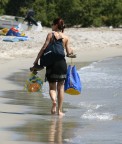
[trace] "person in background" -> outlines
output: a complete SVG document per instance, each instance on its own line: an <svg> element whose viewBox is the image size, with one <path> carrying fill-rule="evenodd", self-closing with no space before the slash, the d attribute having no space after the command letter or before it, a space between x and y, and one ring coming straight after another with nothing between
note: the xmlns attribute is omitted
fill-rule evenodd
<svg viewBox="0 0 122 144"><path fill-rule="evenodd" d="M56 110L58 114L58 115L63 116L64 114L62 110L64 95L64 83L66 78L67 68L67 64L65 58L65 57L61 59L56 61L50 66L46 67L46 78L49 83L49 91L50 97L52 101L52 105L51 112L52 114L56 114ZM52 38L52 33L54 34L55 39L62 39L63 46L66 51L68 57L75 57L75 55L73 55L73 49L69 47L69 39L64 33L65 24L64 26L64 20L60 18L55 18L52 24L52 32L51 32L47 34L47 37L45 42L37 56L36 61L35 59L34 65L36 65L38 64L38 60L42 58L41 57L44 51L50 42L51 42ZM57 102L58 104L58 109L56 109L57 107Z"/></svg>
<svg viewBox="0 0 122 144"><path fill-rule="evenodd" d="M33 9L29 9L23 22L26 21L28 22L28 26L30 26L34 24L34 25L38 26L38 25L35 19L34 18L35 13Z"/></svg>

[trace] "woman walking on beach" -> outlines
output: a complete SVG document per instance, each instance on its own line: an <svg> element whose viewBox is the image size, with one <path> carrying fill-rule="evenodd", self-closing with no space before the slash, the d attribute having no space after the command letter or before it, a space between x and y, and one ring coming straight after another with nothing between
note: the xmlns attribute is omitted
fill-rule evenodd
<svg viewBox="0 0 122 144"><path fill-rule="evenodd" d="M65 114L62 112L62 108L64 96L64 82L66 78L67 69L67 65L66 62L65 57L61 59L54 62L51 66L47 66L46 69L46 76L47 80L49 83L49 92L52 102L52 104L51 113L54 114L56 113L56 106L58 100L58 109L57 111L58 115L64 116L63 115ZM68 46L69 40L67 36L63 33L64 31L65 26L64 24L64 20L60 18L57 18L53 21L52 26L52 32L48 33L46 40L43 46L38 54L36 59L34 63L34 65L38 64L38 60L42 58L41 57L44 51L48 45L52 40L52 36L53 34L56 40L62 39L62 41L64 49L66 49L67 56L72 57L73 55L73 50Z"/></svg>

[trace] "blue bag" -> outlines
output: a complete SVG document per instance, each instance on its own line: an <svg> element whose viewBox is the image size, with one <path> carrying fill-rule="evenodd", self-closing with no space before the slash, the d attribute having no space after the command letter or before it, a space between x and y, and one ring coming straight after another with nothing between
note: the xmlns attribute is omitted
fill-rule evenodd
<svg viewBox="0 0 122 144"><path fill-rule="evenodd" d="M64 89L65 93L72 95L77 95L81 93L81 83L80 78L78 72L77 74L76 66L73 66L69 65L68 67L67 74L65 82Z"/></svg>

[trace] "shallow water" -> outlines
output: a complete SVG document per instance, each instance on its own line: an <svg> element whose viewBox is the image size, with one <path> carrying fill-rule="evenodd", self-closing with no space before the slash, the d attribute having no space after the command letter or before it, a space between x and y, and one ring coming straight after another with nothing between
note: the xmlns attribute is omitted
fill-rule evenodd
<svg viewBox="0 0 122 144"><path fill-rule="evenodd" d="M78 106L79 110L74 111L76 117L81 120L81 123L86 121L87 125L84 129L78 129L76 133L76 137L80 142L77 143L89 144L93 143L106 144L110 143L111 144L118 144L122 143L122 111L121 107L122 103L122 72L122 57L115 57L117 58L112 58L97 62L92 63L90 66L83 68L80 69L79 72L81 79L83 87L82 94L81 92L81 97L74 98L71 103Z"/></svg>
<svg viewBox="0 0 122 144"><path fill-rule="evenodd" d="M0 94L0 96L4 105L15 106L19 109L16 111L2 109L0 113L5 116L9 114L15 117L17 121L14 126L11 124L2 127L2 132L10 132L12 133L9 139L11 141L15 141L23 143L27 142L44 144L107 144L122 144L122 111L121 107L122 103L122 75L122 57L115 57L103 61L95 62L86 67L84 67L78 70L81 79L82 85L82 91L81 95L77 96L72 96L65 94L64 107L65 117L61 118L54 116L50 115L50 110L51 104L48 93L48 85L49 84L45 83L42 90L44 92L41 94L31 94L21 90L17 91L8 91ZM22 87L27 76L28 71L24 71L19 73L14 74L8 79L14 81ZM11 121L13 118L11 116Z"/></svg>

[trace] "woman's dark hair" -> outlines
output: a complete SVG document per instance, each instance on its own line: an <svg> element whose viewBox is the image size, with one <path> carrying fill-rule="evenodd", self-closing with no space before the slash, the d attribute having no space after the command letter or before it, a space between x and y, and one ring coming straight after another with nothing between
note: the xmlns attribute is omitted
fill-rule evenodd
<svg viewBox="0 0 122 144"><path fill-rule="evenodd" d="M53 24L56 25L57 24L58 25L58 29L62 31L63 32L65 27L64 20L60 18L56 18L55 20L54 18Z"/></svg>

